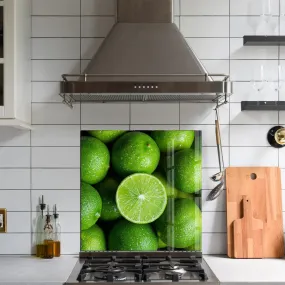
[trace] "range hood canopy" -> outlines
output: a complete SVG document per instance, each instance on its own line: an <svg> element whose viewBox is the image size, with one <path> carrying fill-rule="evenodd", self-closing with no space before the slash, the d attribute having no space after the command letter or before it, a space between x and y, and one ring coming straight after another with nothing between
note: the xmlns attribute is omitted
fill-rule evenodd
<svg viewBox="0 0 285 285"><path fill-rule="evenodd" d="M64 74L61 89L61 94L65 103L72 105L72 101L98 101L102 102L113 101L192 101L203 102L225 100L232 92L232 85L227 75L219 74L209 74L188 44L173 21L173 0L117 0L117 22L87 67L83 74Z"/></svg>

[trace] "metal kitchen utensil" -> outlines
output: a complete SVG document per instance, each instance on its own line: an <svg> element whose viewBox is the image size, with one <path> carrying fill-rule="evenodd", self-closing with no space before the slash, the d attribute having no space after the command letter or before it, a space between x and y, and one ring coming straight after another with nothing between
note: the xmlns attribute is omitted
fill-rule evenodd
<svg viewBox="0 0 285 285"><path fill-rule="evenodd" d="M209 193L206 200L209 201L215 200L222 192L224 187L224 163L222 147L221 141L220 126L219 121L219 117L218 108L216 108L216 116L217 118L215 122L216 126L216 135L217 149L219 164L220 172L211 177L212 180L214 181L218 181L219 177L221 177L220 183Z"/></svg>
<svg viewBox="0 0 285 285"><path fill-rule="evenodd" d="M215 182L220 182L222 180L223 176L223 172L220 172L216 174L211 177L211 180Z"/></svg>
<svg viewBox="0 0 285 285"><path fill-rule="evenodd" d="M224 175L224 171L222 169L221 159L220 146L221 141L220 140L220 132L219 121L217 120L215 121L216 129L216 136L217 150L219 163L219 167L220 171L211 177L210 177L212 181L217 182L221 181Z"/></svg>
<svg viewBox="0 0 285 285"><path fill-rule="evenodd" d="M224 179L208 194L210 195L208 195L206 200L208 201L212 201L214 200L222 193L224 185Z"/></svg>

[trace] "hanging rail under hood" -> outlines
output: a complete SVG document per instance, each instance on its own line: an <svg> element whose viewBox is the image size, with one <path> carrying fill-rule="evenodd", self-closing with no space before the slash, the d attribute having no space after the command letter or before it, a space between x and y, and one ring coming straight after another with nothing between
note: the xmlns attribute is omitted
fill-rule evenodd
<svg viewBox="0 0 285 285"><path fill-rule="evenodd" d="M87 102L149 101L170 102L176 101L205 102L225 102L232 93L232 84L229 80L229 76L222 74L209 74L188 44L173 21L173 0L117 0L117 22L87 67L83 74L64 74L61 89L61 95L66 103L71 106L74 101Z"/></svg>

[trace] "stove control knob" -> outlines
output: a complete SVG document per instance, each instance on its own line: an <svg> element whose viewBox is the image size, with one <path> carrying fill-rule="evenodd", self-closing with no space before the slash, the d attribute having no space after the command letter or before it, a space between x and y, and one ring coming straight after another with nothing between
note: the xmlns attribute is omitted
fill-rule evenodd
<svg viewBox="0 0 285 285"><path fill-rule="evenodd" d="M204 281L208 279L206 274L204 273L200 273L199 276L200 276L200 280L203 281Z"/></svg>
<svg viewBox="0 0 285 285"><path fill-rule="evenodd" d="M138 273L135 273L135 281L138 282L142 282L142 274Z"/></svg>
<svg viewBox="0 0 285 285"><path fill-rule="evenodd" d="M179 274L173 274L172 277L172 281L175 282L179 282Z"/></svg>
<svg viewBox="0 0 285 285"><path fill-rule="evenodd" d="M144 282L149 282L150 280L150 274L149 273L145 273L143 279Z"/></svg>
<svg viewBox="0 0 285 285"><path fill-rule="evenodd" d="M114 280L114 278L112 274L107 274L106 278L107 280L107 282L113 282Z"/></svg>

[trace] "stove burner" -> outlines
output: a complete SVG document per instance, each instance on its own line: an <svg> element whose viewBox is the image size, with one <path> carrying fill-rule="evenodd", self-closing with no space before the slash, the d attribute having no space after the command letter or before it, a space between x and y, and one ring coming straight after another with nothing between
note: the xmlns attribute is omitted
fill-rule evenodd
<svg viewBox="0 0 285 285"><path fill-rule="evenodd" d="M96 272L107 273L105 274L110 273L114 273L112 274L119 273L124 273L126 269L126 268L122 266L118 266L117 263L113 262L108 262L106 266L99 266L94 268L94 269Z"/></svg>
<svg viewBox="0 0 285 285"><path fill-rule="evenodd" d="M178 262L174 262L170 260L171 261L165 261L161 262L159 267L160 269L165 271L165 275L172 276L176 273L180 276L181 279L182 275L186 273L186 270L182 267L180 266ZM172 280L172 277L171 278Z"/></svg>
<svg viewBox="0 0 285 285"><path fill-rule="evenodd" d="M179 267L179 263L178 262L168 261L162 261L164 262L160 262L160 264L159 268L163 270L173 270L181 268Z"/></svg>
<svg viewBox="0 0 285 285"><path fill-rule="evenodd" d="M123 257L109 258L96 258L88 259L85 261L77 278L77 281L97 284L108 283L122 283L126 282L131 283L136 283L161 282L164 280L170 282L175 282L191 280L195 280L204 281L208 279L199 261L192 258L176 258L171 256L157 257L140 256L142 257L130 258Z"/></svg>
<svg viewBox="0 0 285 285"><path fill-rule="evenodd" d="M186 270L184 268L178 267L176 269L164 271L166 272L166 274L170 272L172 274L173 273L177 273L182 275L186 273Z"/></svg>
<svg viewBox="0 0 285 285"><path fill-rule="evenodd" d="M179 279L181 279L183 275L186 271L184 269L184 273L177 272L173 271L166 271L165 274L165 279L175 281L179 281Z"/></svg>
<svg viewBox="0 0 285 285"><path fill-rule="evenodd" d="M104 280L108 281L106 282L122 281L126 281L127 279L126 275L125 274L126 268L122 266L118 266L118 263L113 261L110 261L112 262L108 262L106 265L95 267L94 269L95 273L94 275L95 279Z"/></svg>
<svg viewBox="0 0 285 285"><path fill-rule="evenodd" d="M106 280L110 282L115 281L126 281L127 279L127 277L123 275L117 275L109 274L99 273L100 272L96 273L94 277L97 279L102 280Z"/></svg>

